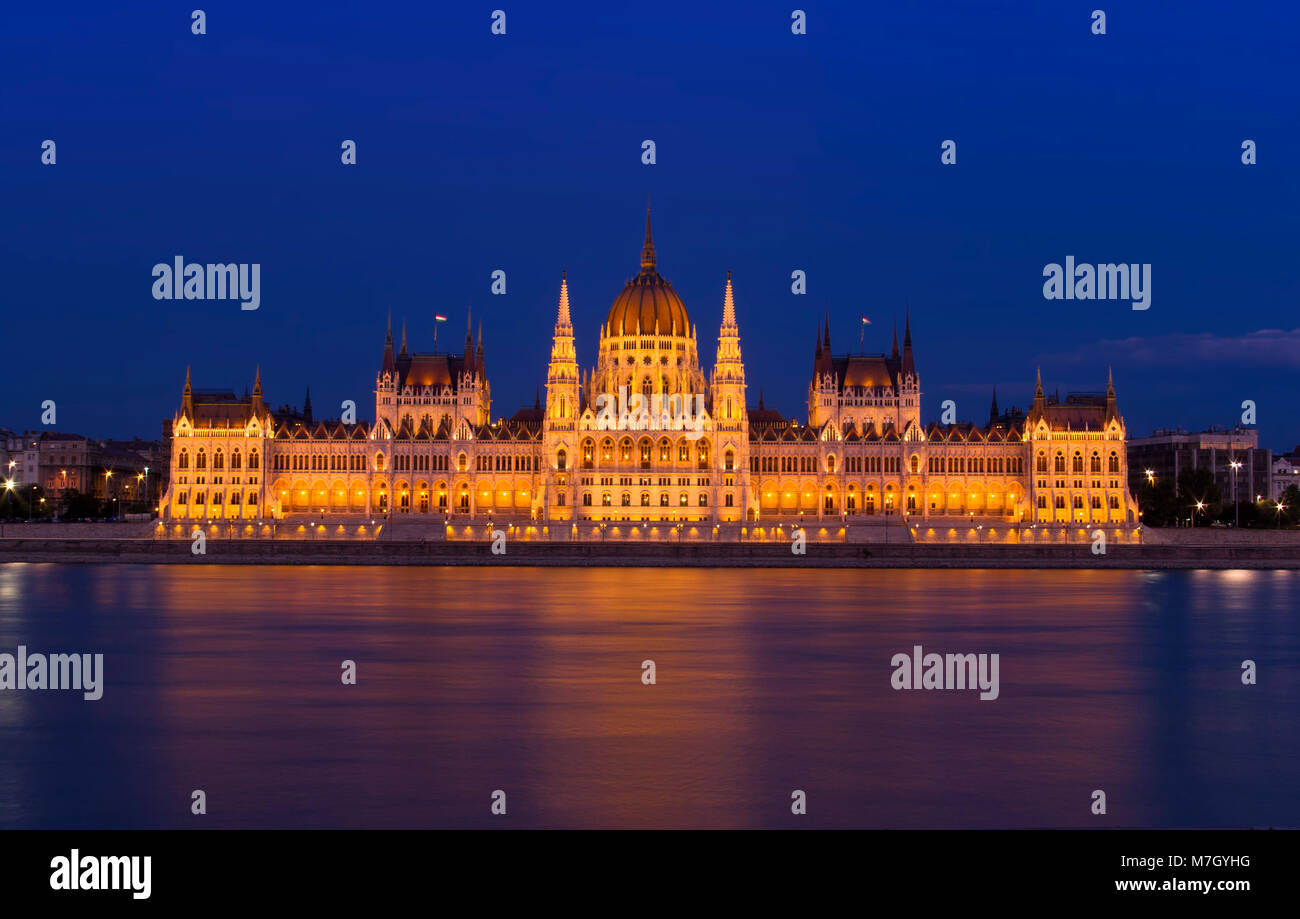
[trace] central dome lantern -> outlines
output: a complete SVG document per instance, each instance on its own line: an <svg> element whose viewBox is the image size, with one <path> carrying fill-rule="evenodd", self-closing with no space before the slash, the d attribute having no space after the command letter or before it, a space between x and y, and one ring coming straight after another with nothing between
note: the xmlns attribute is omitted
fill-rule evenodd
<svg viewBox="0 0 1300 919"><path fill-rule="evenodd" d="M641 271L634 279L630 280L611 306L604 332L606 337L628 337L644 334L689 337L691 333L688 315L680 296L673 290L671 283L660 276L656 269L657 261L651 234L650 214L647 209L645 240L641 260Z"/></svg>

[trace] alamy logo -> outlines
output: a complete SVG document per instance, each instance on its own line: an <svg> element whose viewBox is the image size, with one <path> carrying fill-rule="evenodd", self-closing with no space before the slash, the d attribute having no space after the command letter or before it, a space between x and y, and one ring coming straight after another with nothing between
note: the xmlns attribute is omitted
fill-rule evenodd
<svg viewBox="0 0 1300 919"><path fill-rule="evenodd" d="M923 653L922 645L913 646L911 655L901 651L891 658L891 665L894 669L891 679L892 688L896 690L924 689L929 690L980 690L980 700L996 700L999 696L999 654L953 654Z"/></svg>
<svg viewBox="0 0 1300 919"><path fill-rule="evenodd" d="M185 263L183 256L174 256L174 264L158 263L153 267L152 276L156 279L151 290L155 300L199 300L228 299L241 301L241 310L257 310L260 305L260 263L207 263Z"/></svg>
<svg viewBox="0 0 1300 919"><path fill-rule="evenodd" d="M617 395L601 394L596 397L597 430L642 431L686 431L686 439L695 440L703 435L706 421L705 398L703 394L693 395L694 413L689 410L687 397L681 394L654 394L649 397L635 392L629 398L626 386L621 386Z"/></svg>
<svg viewBox="0 0 1300 919"><path fill-rule="evenodd" d="M18 645L16 655L0 652L0 690L83 690L84 700L97 701L103 696L103 653L64 654L60 653L28 655L26 646Z"/></svg>
<svg viewBox="0 0 1300 919"><path fill-rule="evenodd" d="M1106 300L1132 300L1132 310L1146 310L1150 308L1152 276L1151 264L1076 264L1073 255L1066 257L1064 267L1057 263L1049 263L1043 267L1043 296L1049 300Z"/></svg>
<svg viewBox="0 0 1300 919"><path fill-rule="evenodd" d="M50 887L54 890L131 890L134 899L149 899L151 892L151 856L79 856L79 849L72 849L69 856L57 856L51 860L50 867L54 869L50 878Z"/></svg>

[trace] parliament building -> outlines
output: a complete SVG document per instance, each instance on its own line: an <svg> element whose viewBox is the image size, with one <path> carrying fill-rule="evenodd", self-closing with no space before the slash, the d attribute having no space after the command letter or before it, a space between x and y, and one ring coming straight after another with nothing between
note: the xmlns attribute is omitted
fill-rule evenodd
<svg viewBox="0 0 1300 919"><path fill-rule="evenodd" d="M180 408L172 423L170 486L161 504L164 520L236 524L245 530L285 521L369 532L403 516L455 527L491 520L536 531L582 527L738 526L747 531L797 524L842 527L895 517L926 526L1135 526L1138 512L1127 486L1125 428L1111 379L1103 393L1048 397L1039 378L1030 408L999 413L995 397L987 423L923 424L921 384L908 317L900 349L896 328L890 354L835 354L828 320L818 329L804 422L751 403L732 282L728 273L711 371L700 362L698 329L679 294L659 272L648 214L639 272L615 298L600 329L596 367L581 372L566 283L562 276L543 398L509 418L491 422L491 391L480 325L476 343L468 329L462 354L409 351L404 327L395 347L391 317L376 378L374 421L314 420L310 408L273 410L264 399L259 371L249 394L194 390L187 370Z"/></svg>

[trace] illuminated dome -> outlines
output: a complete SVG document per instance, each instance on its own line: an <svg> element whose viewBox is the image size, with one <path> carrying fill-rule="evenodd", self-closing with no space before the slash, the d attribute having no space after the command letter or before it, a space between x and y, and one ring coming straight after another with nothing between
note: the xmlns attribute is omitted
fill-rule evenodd
<svg viewBox="0 0 1300 919"><path fill-rule="evenodd" d="M607 319L605 334L611 337L657 334L690 337L690 323L684 304L668 282L656 272L656 257L651 235L650 217L647 211L646 234L641 261L641 271L614 300Z"/></svg>

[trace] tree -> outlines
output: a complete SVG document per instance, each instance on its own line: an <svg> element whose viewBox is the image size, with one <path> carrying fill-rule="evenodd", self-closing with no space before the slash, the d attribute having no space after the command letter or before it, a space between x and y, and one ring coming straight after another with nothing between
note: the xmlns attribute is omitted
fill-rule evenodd
<svg viewBox="0 0 1300 919"><path fill-rule="evenodd" d="M1143 483L1139 490L1138 497L1139 506L1142 515L1140 519L1146 526L1159 527L1168 526L1179 517L1178 496L1171 481L1163 479L1153 485L1150 480Z"/></svg>
<svg viewBox="0 0 1300 919"><path fill-rule="evenodd" d="M1300 520L1300 487L1294 484L1287 487L1279 500L1283 506L1282 515L1282 525L1296 525Z"/></svg>
<svg viewBox="0 0 1300 919"><path fill-rule="evenodd" d="M1217 519L1222 509L1222 493L1211 471L1205 468L1187 468L1178 475L1178 501L1181 514L1189 517L1194 514L1197 522Z"/></svg>

